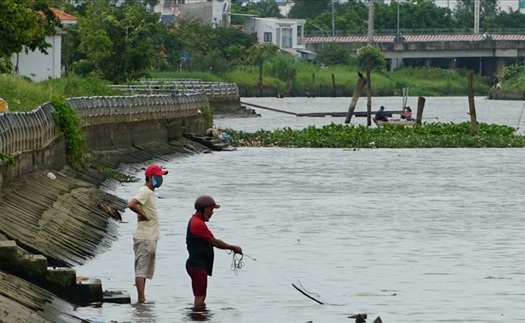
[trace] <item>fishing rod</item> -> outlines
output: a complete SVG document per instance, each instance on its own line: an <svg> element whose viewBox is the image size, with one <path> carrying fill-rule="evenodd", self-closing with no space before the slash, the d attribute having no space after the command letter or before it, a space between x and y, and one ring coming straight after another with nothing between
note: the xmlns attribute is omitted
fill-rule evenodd
<svg viewBox="0 0 525 323"><path fill-rule="evenodd" d="M311 287L307 286L302 282L298 279L291 279L286 277L282 274L271 268L267 266L273 273L282 278L288 283L289 283L298 291L305 296L322 305L336 305L338 306L347 304L347 302L337 299L332 296L327 297L328 293L316 290ZM240 255L234 253L233 256L231 268L237 276L239 270L244 267L244 263L242 260L244 256L260 264L262 264L259 260L249 255L245 254Z"/></svg>
<svg viewBox="0 0 525 323"><path fill-rule="evenodd" d="M516 128L515 135L517 135L519 129L520 129L519 125L520 127L521 120L525 107L525 101L524 104L522 108L522 111L521 111L517 126Z"/></svg>

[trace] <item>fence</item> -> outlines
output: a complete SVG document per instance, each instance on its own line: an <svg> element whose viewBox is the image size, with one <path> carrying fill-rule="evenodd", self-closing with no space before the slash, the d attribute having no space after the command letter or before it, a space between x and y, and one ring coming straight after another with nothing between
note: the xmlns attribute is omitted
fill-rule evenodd
<svg viewBox="0 0 525 323"><path fill-rule="evenodd" d="M195 93L203 93L208 97L209 101L222 101L235 99L239 99L240 97L238 86L234 83L214 82L207 82L191 79L142 79L139 85L113 85L109 87L117 89L130 95L143 93L150 94L157 94L161 93L166 94Z"/></svg>
<svg viewBox="0 0 525 323"><path fill-rule="evenodd" d="M70 105L80 118L83 126L97 124L125 122L167 118L174 118L196 116L200 107L209 106L208 97L202 93L195 94L167 95L145 95L98 97L81 97L67 99ZM52 114L53 108L52 103L47 103L30 112L12 112L0 114L0 152L7 155L13 155L19 152L41 148L45 146L58 136L55 120Z"/></svg>

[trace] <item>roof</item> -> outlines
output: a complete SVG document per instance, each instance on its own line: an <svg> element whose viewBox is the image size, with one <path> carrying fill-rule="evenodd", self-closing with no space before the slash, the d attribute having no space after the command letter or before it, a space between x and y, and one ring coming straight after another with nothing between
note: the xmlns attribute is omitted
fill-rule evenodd
<svg viewBox="0 0 525 323"><path fill-rule="evenodd" d="M75 22L78 20L76 16L71 15L64 12L55 8L51 8L52 11L58 19L62 22Z"/></svg>
<svg viewBox="0 0 525 323"><path fill-rule="evenodd" d="M317 54L316 52L304 49L299 48L297 49L296 50L296 51L301 53L308 54Z"/></svg>

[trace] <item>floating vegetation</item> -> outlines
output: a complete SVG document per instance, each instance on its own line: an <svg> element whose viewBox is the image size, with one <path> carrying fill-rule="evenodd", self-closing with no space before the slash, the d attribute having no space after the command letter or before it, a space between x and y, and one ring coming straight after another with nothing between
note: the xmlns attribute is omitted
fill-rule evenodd
<svg viewBox="0 0 525 323"><path fill-rule="evenodd" d="M515 128L508 126L482 123L478 123L478 135L470 135L470 122L458 123L426 123L409 127L394 125L387 125L380 127L373 127L332 124L321 127L310 126L301 130L294 130L288 127L271 131L263 130L251 133L229 129L223 130L232 136L231 145L238 147L258 147L277 146L281 147L336 148L500 148L525 147L525 137L515 135Z"/></svg>

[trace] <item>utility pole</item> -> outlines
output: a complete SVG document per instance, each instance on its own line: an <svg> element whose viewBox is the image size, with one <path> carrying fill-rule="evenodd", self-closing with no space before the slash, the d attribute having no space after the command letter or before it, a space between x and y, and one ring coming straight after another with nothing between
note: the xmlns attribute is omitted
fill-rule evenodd
<svg viewBox="0 0 525 323"><path fill-rule="evenodd" d="M369 44L372 44L373 42L374 26L374 2L373 0L369 0L369 8L368 27L368 40Z"/></svg>
<svg viewBox="0 0 525 323"><path fill-rule="evenodd" d="M474 3L474 34L479 34L479 28L480 10L480 0L475 0Z"/></svg>
<svg viewBox="0 0 525 323"><path fill-rule="evenodd" d="M334 4L335 0L331 0L332 10L332 36L335 36L335 17Z"/></svg>
<svg viewBox="0 0 525 323"><path fill-rule="evenodd" d="M399 42L400 40L400 15L399 0L397 0L397 22L396 37L396 41Z"/></svg>

